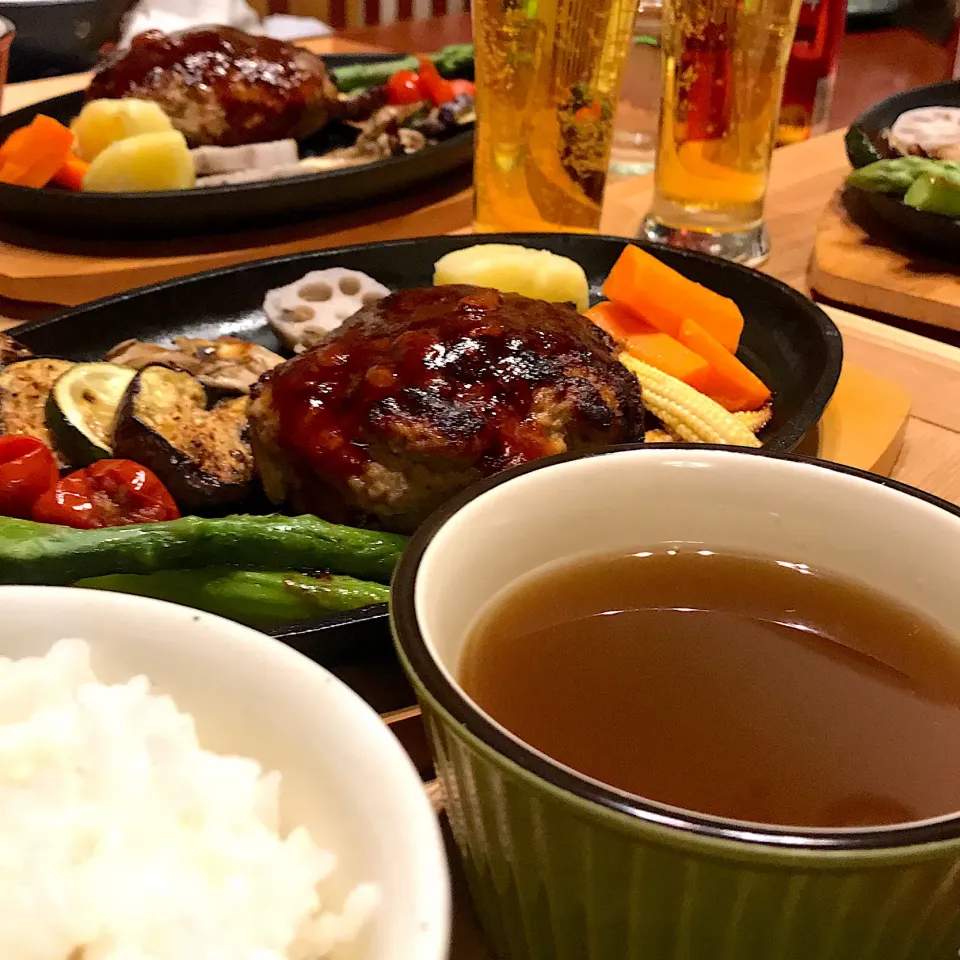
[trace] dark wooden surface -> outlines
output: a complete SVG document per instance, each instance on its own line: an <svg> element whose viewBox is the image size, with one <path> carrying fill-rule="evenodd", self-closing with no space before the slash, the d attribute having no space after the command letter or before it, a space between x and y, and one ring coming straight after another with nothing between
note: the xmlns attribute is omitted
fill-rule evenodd
<svg viewBox="0 0 960 960"><path fill-rule="evenodd" d="M894 93L949 78L951 65L949 50L915 29L885 26L875 29L869 25L848 30L843 43L830 125L834 129L846 126L870 105ZM346 38L399 51L433 50L449 43L469 42L471 35L470 14L460 14L439 18L349 29L338 35Z"/></svg>

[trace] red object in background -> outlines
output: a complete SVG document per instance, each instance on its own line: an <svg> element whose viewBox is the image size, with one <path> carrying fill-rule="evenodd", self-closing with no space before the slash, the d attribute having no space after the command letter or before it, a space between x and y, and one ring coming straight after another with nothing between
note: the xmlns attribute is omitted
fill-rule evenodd
<svg viewBox="0 0 960 960"><path fill-rule="evenodd" d="M29 436L17 435L0 436L0 515L24 519L30 517L34 505L41 495L57 483L59 474L52 452L41 441Z"/></svg>
<svg viewBox="0 0 960 960"><path fill-rule="evenodd" d="M160 480L149 470L129 460L101 460L62 479L39 498L33 507L32 518L37 521L85 529L178 519L180 514L172 497Z"/></svg>
<svg viewBox="0 0 960 960"><path fill-rule="evenodd" d="M682 135L684 141L722 139L727 133L733 114L733 86L731 82L732 65L730 39L725 24L709 22L699 26L697 34L686 37L678 71L678 76L691 78L681 94L684 107L685 129Z"/></svg>
<svg viewBox="0 0 960 960"><path fill-rule="evenodd" d="M466 95L475 96L476 92L475 84L471 81L464 79L453 79L448 82L454 99L462 95Z"/></svg>
<svg viewBox="0 0 960 960"><path fill-rule="evenodd" d="M419 75L421 87L426 93L434 105L439 107L453 99L453 88L450 82L446 80L441 76L432 60L427 55L417 55L419 66Z"/></svg>
<svg viewBox="0 0 960 960"><path fill-rule="evenodd" d="M953 29L950 37L949 44L951 68L951 78L956 79L960 78L960 0L954 0L953 5Z"/></svg>
<svg viewBox="0 0 960 960"><path fill-rule="evenodd" d="M841 44L846 22L847 0L803 0L795 38L787 68L778 134L779 144L797 142L826 131L828 122Z"/></svg>
<svg viewBox="0 0 960 960"><path fill-rule="evenodd" d="M392 75L386 84L387 98L389 105L405 105L419 102L425 98L419 75L413 71L402 70Z"/></svg>

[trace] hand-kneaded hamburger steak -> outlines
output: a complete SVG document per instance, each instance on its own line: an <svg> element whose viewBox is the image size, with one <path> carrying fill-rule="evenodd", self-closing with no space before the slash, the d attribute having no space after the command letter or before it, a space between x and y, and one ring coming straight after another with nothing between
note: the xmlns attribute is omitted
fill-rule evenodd
<svg viewBox="0 0 960 960"><path fill-rule="evenodd" d="M405 290L361 309L316 347L267 373L254 389L251 410L251 438L266 491L272 500L340 522L366 523L409 533L439 504L478 479L530 460L566 451L643 440L644 420L638 381L616 360L612 340L570 307L466 284Z"/></svg>

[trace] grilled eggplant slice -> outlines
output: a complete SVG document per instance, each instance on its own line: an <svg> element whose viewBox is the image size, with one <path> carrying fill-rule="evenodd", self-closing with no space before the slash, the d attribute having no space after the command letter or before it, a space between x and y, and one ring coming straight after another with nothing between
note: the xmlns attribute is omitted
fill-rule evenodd
<svg viewBox="0 0 960 960"><path fill-rule="evenodd" d="M47 402L47 425L56 444L73 466L82 467L113 455L113 430L119 404L136 373L134 369L111 363L77 363L56 380Z"/></svg>
<svg viewBox="0 0 960 960"><path fill-rule="evenodd" d="M245 501L255 489L253 455L246 437L248 397L224 400L209 409L206 388L191 374L152 364L144 368L133 378L121 402L114 430L114 456L134 460L152 470L166 485L182 510L191 511L221 507Z"/></svg>
<svg viewBox="0 0 960 960"><path fill-rule="evenodd" d="M53 386L60 376L74 365L68 361L45 358L35 358L16 361L0 369L0 434L18 434L32 436L46 444L53 450L58 466L62 469L71 465L67 457L58 448L48 429L46 417L46 408Z"/></svg>

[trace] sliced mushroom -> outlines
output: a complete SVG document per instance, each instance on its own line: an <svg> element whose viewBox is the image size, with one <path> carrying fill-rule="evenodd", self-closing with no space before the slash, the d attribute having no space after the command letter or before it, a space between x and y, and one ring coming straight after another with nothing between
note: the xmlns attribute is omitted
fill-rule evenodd
<svg viewBox="0 0 960 960"><path fill-rule="evenodd" d="M183 337L174 338L174 348L129 339L112 348L106 356L106 360L140 369L157 364L192 374L206 386L238 393L247 393L262 374L283 362L283 358L260 345L229 336L224 336L214 340Z"/></svg>
<svg viewBox="0 0 960 960"><path fill-rule="evenodd" d="M294 139L242 145L234 147L202 146L191 150L195 171L198 178L230 174L249 171L264 174L278 167L295 165L299 159L298 145Z"/></svg>

